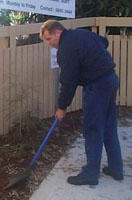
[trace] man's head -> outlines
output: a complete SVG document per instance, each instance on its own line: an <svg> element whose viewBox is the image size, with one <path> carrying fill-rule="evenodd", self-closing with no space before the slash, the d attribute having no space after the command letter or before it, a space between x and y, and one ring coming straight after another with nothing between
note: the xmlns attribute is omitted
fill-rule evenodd
<svg viewBox="0 0 132 200"><path fill-rule="evenodd" d="M46 41L47 45L55 48L58 48L60 37L61 34L64 29L63 25L57 21L55 20L47 20L46 23L45 21L41 27L40 32L40 37L41 39Z"/></svg>

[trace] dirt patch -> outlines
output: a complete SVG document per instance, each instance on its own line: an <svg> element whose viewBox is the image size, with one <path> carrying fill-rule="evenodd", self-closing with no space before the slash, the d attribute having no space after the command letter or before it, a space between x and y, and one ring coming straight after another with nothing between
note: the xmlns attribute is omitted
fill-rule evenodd
<svg viewBox="0 0 132 200"><path fill-rule="evenodd" d="M0 137L0 200L28 200L32 194L37 188L42 181L47 175L59 159L73 142L80 134L82 126L82 110L73 112L67 115L64 121L59 124L54 132L50 138L44 150L38 160L28 179L24 182L9 189L5 191L3 189L8 183L8 176L13 174L17 174L17 173L26 169L29 165L35 153L38 149L46 134L50 128L55 118L49 118L45 120L41 120L33 119L35 125L34 130L30 130L29 127L25 127L23 131L21 137L20 135L16 137L16 128L6 137Z"/></svg>
<svg viewBox="0 0 132 200"><path fill-rule="evenodd" d="M3 189L8 183L8 176L12 174L16 174L20 171L22 171L29 167L30 162L46 134L50 128L55 118L49 118L45 120L41 120L33 119L33 126L24 127L22 135L16 134L16 129L7 136L9 137L0 137L0 200L29 200L30 197L44 179L60 158L69 147L80 134L82 131L82 111L71 112L67 115L64 121L59 124L49 140L46 146L38 160L28 179L24 182L16 186L5 191ZM118 117L120 122L126 125L127 121L124 120L127 118L132 118L132 107L118 107Z"/></svg>

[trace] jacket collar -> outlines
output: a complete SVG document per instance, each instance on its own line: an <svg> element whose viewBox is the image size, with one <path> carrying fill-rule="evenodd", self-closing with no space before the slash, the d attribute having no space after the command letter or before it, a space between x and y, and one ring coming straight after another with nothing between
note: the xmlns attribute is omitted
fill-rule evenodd
<svg viewBox="0 0 132 200"><path fill-rule="evenodd" d="M61 34L60 36L59 45L59 47L61 43L66 34L68 30L66 29L64 29Z"/></svg>

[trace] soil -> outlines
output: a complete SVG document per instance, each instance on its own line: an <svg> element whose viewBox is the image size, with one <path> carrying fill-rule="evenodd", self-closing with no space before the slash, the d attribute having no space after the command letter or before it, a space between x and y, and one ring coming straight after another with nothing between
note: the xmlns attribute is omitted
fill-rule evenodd
<svg viewBox="0 0 132 200"><path fill-rule="evenodd" d="M29 200L33 192L37 189L40 184L46 177L50 171L56 163L65 152L79 135L81 134L82 130L82 110L69 113L65 118L57 127L53 133L36 163L35 167L31 170L31 174L25 181L18 184L6 190L2 189L9 183L8 179L9 175L13 175L28 168L33 157L35 153L38 149L46 134L50 128L55 118L50 118L42 120L37 120L39 119L31 117L26 118L26 122L22 123L25 125L15 124L10 133L5 137L0 137L0 200ZM118 118L120 118L120 122L125 125L125 117L132 117L132 108L128 107L119 107ZM21 131L19 130L21 126Z"/></svg>
<svg viewBox="0 0 132 200"><path fill-rule="evenodd" d="M60 158L69 147L80 134L82 126L82 110L79 111L68 113L65 119L60 123L52 134L49 140L31 172L29 176L25 181L18 184L4 191L4 187L6 187L9 182L9 178L12 174L13 176L19 172L24 171L30 166L30 163L35 153L38 149L40 145L50 128L55 118L50 118L42 120L38 120L37 118L28 118L25 123L20 133L20 124L15 124L10 133L5 137L0 137L0 200L28 200L33 193L48 174L53 167Z"/></svg>

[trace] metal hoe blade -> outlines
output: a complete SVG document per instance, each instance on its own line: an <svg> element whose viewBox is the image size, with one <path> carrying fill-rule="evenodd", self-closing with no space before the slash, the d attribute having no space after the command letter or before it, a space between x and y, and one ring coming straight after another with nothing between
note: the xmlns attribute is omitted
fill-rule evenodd
<svg viewBox="0 0 132 200"><path fill-rule="evenodd" d="M11 175L8 179L8 185L2 189L4 189L4 190L8 189L13 186L14 186L18 183L19 183L23 181L27 178L29 177L31 170L31 168L27 168L26 170L18 173L19 174Z"/></svg>

